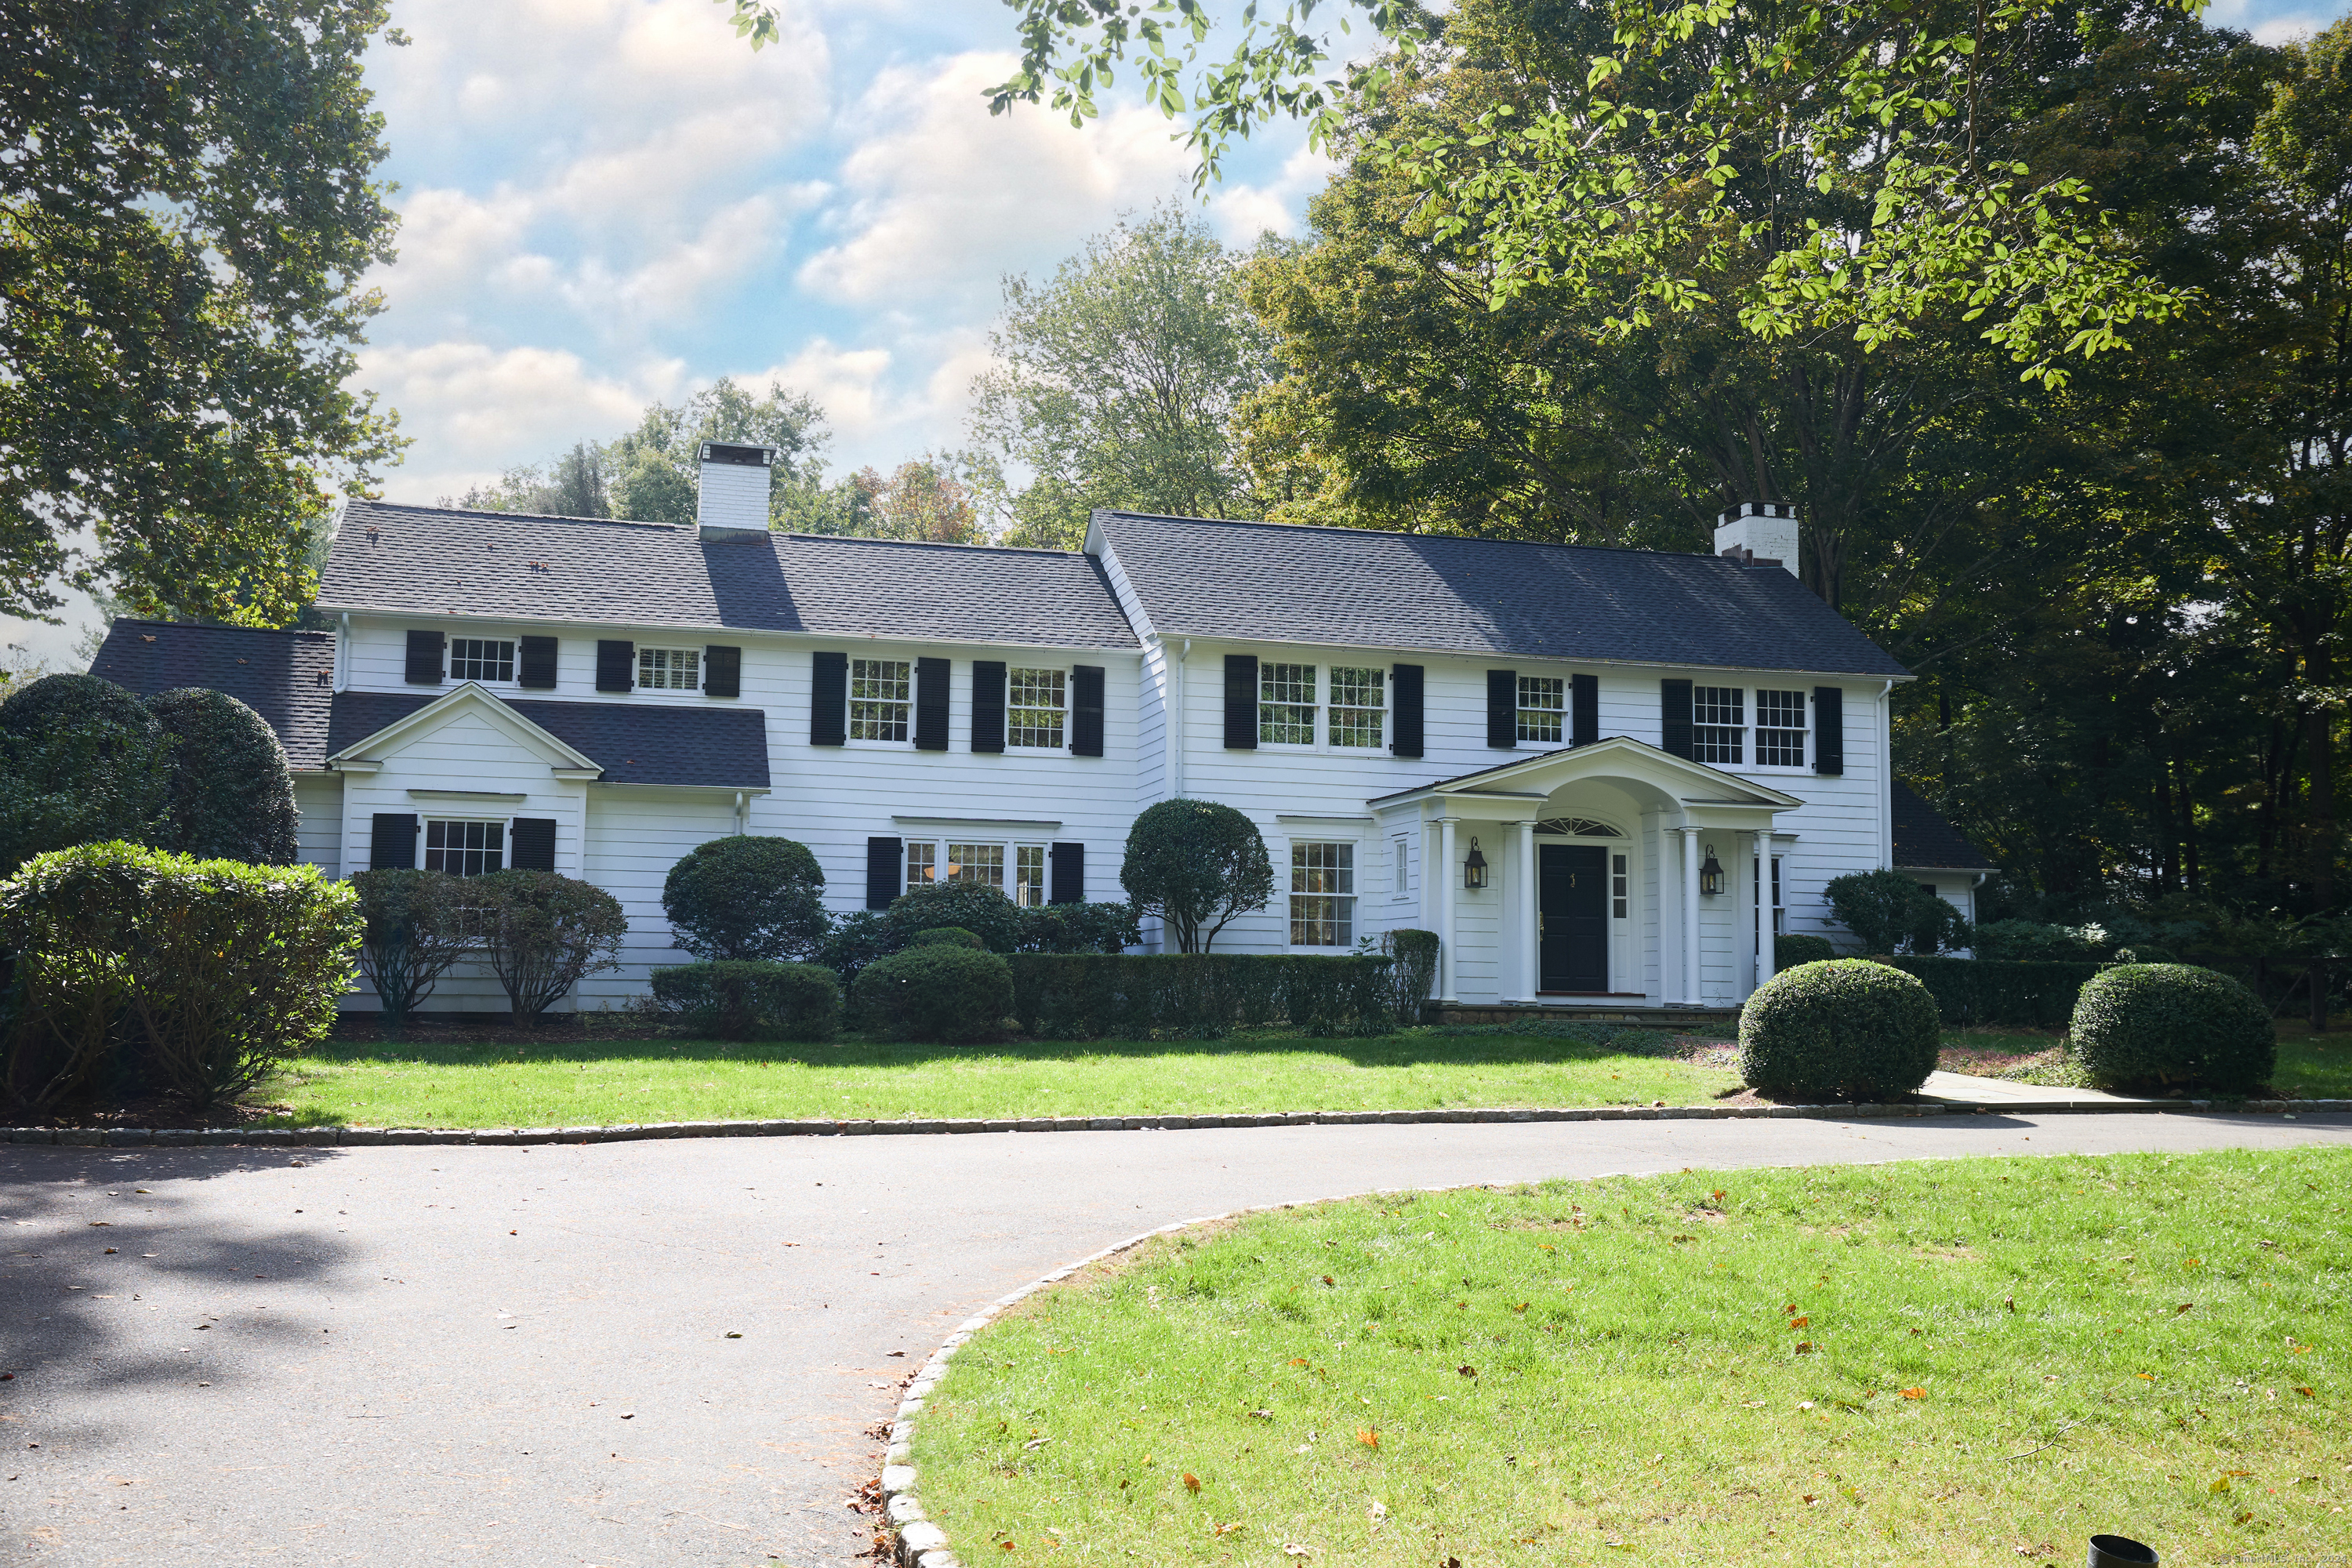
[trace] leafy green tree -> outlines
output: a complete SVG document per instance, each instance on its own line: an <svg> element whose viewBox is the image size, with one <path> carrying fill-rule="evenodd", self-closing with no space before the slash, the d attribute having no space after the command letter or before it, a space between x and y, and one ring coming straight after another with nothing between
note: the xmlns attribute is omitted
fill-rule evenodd
<svg viewBox="0 0 2352 1568"><path fill-rule="evenodd" d="M1274 895L1274 874L1263 837L1248 817L1234 807L1208 801L1179 798L1155 804L1138 816L1130 829L1121 867L1121 881L1139 916L1159 916L1182 952L1207 952L1221 930L1235 916L1265 908Z"/></svg>
<svg viewBox="0 0 2352 1568"><path fill-rule="evenodd" d="M792 527L795 518L822 505L823 452L829 440L821 408L811 399L774 383L757 396L729 377L723 377L677 405L650 404L635 427L602 448L606 472L614 476L614 514L644 521L691 521L699 481L699 447L706 440L778 447L771 500L772 526Z"/></svg>
<svg viewBox="0 0 2352 1568"><path fill-rule="evenodd" d="M220 0L134 0L113 5L26 0L0 14L0 613L42 616L62 602L48 583L110 584L135 609L274 626L291 622L311 592L308 553L326 513L331 479L357 495L402 444L369 394L350 389L364 327L383 300L359 281L369 266L391 260L395 219L373 173L386 153L360 61L377 36L399 44L379 0L289 0L262 7Z"/></svg>
<svg viewBox="0 0 2352 1568"><path fill-rule="evenodd" d="M1091 509L1101 507L1194 516L1259 515L1245 477L1236 465L1228 426L1239 401L1270 376L1269 343L1241 297L1240 257L1225 249L1201 219L1171 204L1093 238L1043 284L1018 276L1005 279L1005 309L991 338L998 367L976 379L970 431L998 462L1026 469L1034 476L1017 493L997 487L1013 542L1073 549L1082 541Z"/></svg>
<svg viewBox="0 0 2352 1568"><path fill-rule="evenodd" d="M274 731L253 709L227 693L206 688L184 688L156 694L145 705L171 742L169 791L157 837L158 846L205 859L223 858L260 865L290 865L299 860L298 814L287 757Z"/></svg>
<svg viewBox="0 0 2352 1568"><path fill-rule="evenodd" d="M59 674L43 677L0 700L0 876L11 873L34 855L100 841L154 842L159 834L171 784L172 740L139 700L113 683L89 675Z"/></svg>
<svg viewBox="0 0 2352 1568"><path fill-rule="evenodd" d="M1861 941L1866 952L1885 955L1906 952L1928 955L1959 943L1965 929L1956 908L1899 870L1881 869L1841 875L1830 880L1823 891L1835 919Z"/></svg>

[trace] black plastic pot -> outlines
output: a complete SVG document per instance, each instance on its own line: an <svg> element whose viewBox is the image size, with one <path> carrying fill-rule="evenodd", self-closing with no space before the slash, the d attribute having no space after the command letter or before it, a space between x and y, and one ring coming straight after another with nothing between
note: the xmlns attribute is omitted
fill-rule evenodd
<svg viewBox="0 0 2352 1568"><path fill-rule="evenodd" d="M2153 1549L2136 1541L2115 1535L2100 1534L2090 1539L2086 1568L2147 1568L2159 1563L2158 1555Z"/></svg>

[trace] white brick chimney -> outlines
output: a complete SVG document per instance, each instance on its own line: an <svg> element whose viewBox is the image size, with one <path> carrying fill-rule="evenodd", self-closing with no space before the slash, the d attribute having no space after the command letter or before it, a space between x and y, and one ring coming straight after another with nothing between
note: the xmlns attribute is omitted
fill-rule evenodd
<svg viewBox="0 0 2352 1568"><path fill-rule="evenodd" d="M698 521L704 536L769 531L772 469L779 449L773 447L707 442L700 444Z"/></svg>
<svg viewBox="0 0 2352 1568"><path fill-rule="evenodd" d="M1745 502L1720 514L1714 536L1717 554L1734 556L1748 565L1780 566L1794 574L1798 572L1799 528L1797 508L1793 503Z"/></svg>

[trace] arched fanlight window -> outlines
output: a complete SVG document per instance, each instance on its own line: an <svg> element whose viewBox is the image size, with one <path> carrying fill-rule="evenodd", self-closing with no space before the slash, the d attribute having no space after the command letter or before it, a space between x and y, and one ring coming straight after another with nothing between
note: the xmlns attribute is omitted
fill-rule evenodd
<svg viewBox="0 0 2352 1568"><path fill-rule="evenodd" d="M1623 837L1616 828L1601 821L1578 817L1563 817L1538 821L1536 826L1537 834L1557 836L1612 838Z"/></svg>

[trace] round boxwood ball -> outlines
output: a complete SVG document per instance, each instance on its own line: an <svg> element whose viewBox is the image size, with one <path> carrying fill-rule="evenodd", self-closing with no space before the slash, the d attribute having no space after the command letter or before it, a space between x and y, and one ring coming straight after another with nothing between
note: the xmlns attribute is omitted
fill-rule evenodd
<svg viewBox="0 0 2352 1568"><path fill-rule="evenodd" d="M908 946L951 945L983 950L986 944L977 933L964 928L950 926L943 926L919 931L909 939Z"/></svg>
<svg viewBox="0 0 2352 1568"><path fill-rule="evenodd" d="M2269 1083L2275 1063L2275 1036L2269 1012L2251 990L2235 979L2212 970L2177 963L2119 964L2101 971L2083 986L2070 1026L2074 1049L2093 1081L2107 1087L2161 1088L2193 1084L2231 1093L2247 1093Z"/></svg>
<svg viewBox="0 0 2352 1568"><path fill-rule="evenodd" d="M1932 995L1918 979L1894 967L1861 960L1809 963L1778 974L1757 989L1743 1006L1739 1025L1740 1067L1746 1084L1776 1098L1879 1100L1914 1093L1936 1068L1940 1042L1940 1014Z"/></svg>
<svg viewBox="0 0 2352 1568"><path fill-rule="evenodd" d="M1002 955L955 943L941 942L908 948L866 965L854 981L852 995L862 1026L898 1037L951 1043L989 1039L1000 1035L1013 1006L1013 986L1010 966Z"/></svg>

